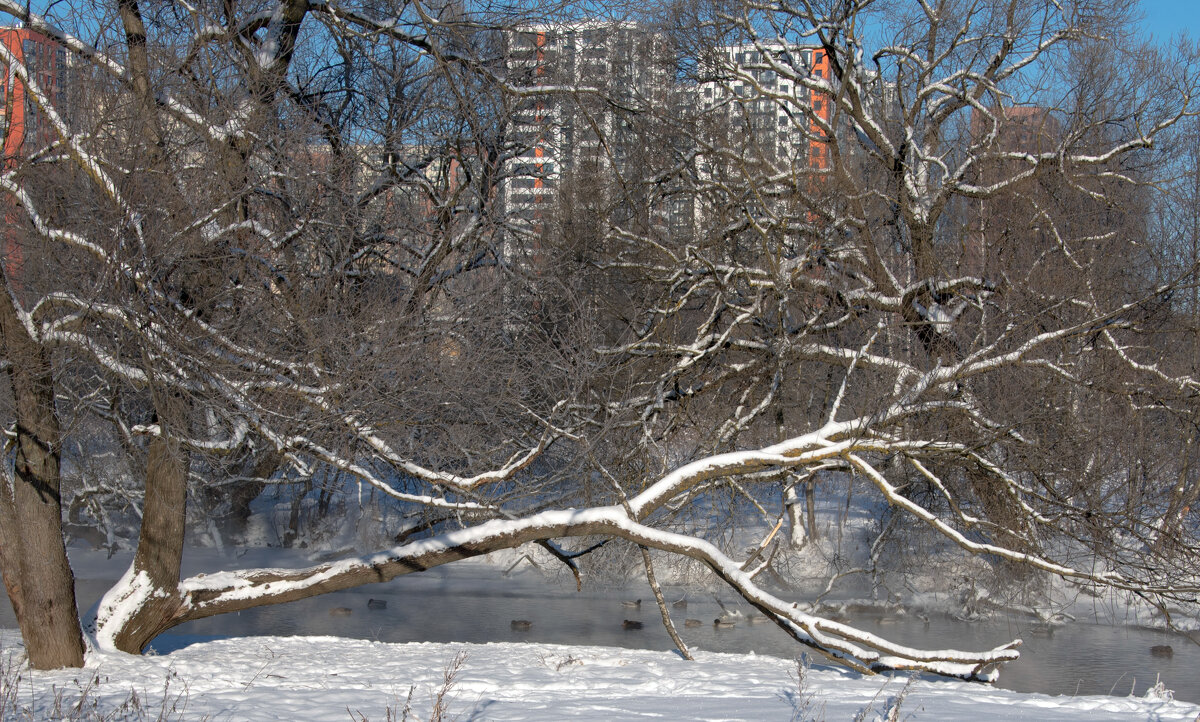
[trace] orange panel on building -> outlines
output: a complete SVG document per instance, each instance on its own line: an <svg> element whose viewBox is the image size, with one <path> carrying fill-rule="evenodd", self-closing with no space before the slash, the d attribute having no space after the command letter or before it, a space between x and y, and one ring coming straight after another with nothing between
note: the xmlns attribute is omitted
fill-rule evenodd
<svg viewBox="0 0 1200 722"><path fill-rule="evenodd" d="M0 126L3 130L3 172L11 171L31 152L44 147L56 139L55 129L45 120L23 82L16 78L12 68L0 62L4 81L0 86ZM0 28L0 42L22 66L51 103L61 109L66 65L65 49L49 37L24 28ZM13 284L21 276L23 256L16 230L21 220L11 197L4 201L5 222L6 226L3 251L5 267Z"/></svg>
<svg viewBox="0 0 1200 722"><path fill-rule="evenodd" d="M823 170L830 168L830 158L827 141L813 139L810 143L809 164L812 168ZM827 127L830 121L832 112L830 99L823 94L814 94L812 101L812 108L814 113ZM813 50L812 74L827 81L830 77L830 66L828 57L823 50ZM810 130L814 138L822 138L825 134L815 118L810 125Z"/></svg>

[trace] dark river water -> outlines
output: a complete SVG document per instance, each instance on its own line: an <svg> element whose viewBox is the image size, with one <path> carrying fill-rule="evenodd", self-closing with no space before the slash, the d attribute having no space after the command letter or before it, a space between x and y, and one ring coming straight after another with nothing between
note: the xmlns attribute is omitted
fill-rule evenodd
<svg viewBox="0 0 1200 722"><path fill-rule="evenodd" d="M668 650L673 648L648 589L640 591L587 590L577 594L573 585L477 578L467 574L428 573L294 603L261 608L187 623L152 644L161 653L195 641L196 637L264 635L329 635L392 642L530 642L611 646ZM1076 623L1057 628L1051 637L1037 634L1028 621L1000 618L968 623L945 617L888 619L866 614L849 621L894 641L925 648L987 649L1018 637L1024 640L1021 659L1002 668L999 686L1020 691L1061 695L1090 694L1141 695L1159 678L1179 699L1200 704L1200 646L1183 636L1135 628ZM723 612L712 594L666 589L669 600L687 599L687 609L671 609L684 642L696 649L794 658L801 650L792 639L769 623L753 625L741 620L732 629L714 629L712 621ZM83 580L78 583L81 608L90 605L107 589L110 582ZM16 627L6 596L0 599L0 627ZM1175 652L1171 658L1152 657L1150 647L1169 644ZM621 603L642 596L642 606L630 609ZM514 630L512 620L530 621L528 630ZM642 629L625 629L624 620L643 622ZM702 626L685 628L685 618L702 620ZM722 598L729 610L737 608L732 596Z"/></svg>

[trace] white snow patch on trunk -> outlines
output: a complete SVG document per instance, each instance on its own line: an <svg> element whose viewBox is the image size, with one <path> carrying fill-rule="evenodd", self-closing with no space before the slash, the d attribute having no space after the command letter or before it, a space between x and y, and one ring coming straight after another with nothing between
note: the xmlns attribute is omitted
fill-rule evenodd
<svg viewBox="0 0 1200 722"><path fill-rule="evenodd" d="M155 589L146 571L136 571L132 563L125 574L103 597L98 604L96 615L96 627L95 640L100 650L108 652L117 652L115 636L148 600L164 593Z"/></svg>

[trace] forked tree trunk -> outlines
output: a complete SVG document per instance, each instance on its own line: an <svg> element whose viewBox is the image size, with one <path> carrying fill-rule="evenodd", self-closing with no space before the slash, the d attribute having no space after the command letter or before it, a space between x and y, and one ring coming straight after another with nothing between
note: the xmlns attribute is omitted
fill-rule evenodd
<svg viewBox="0 0 1200 722"><path fill-rule="evenodd" d="M0 568L24 640L30 665L37 670L82 666L84 649L75 596L73 575L66 553L61 527L60 456L61 435L54 400L52 367L45 351L21 323L8 285L0 290L0 338L10 365L8 371L16 417L16 445L13 477L0 481L0 545Z"/></svg>

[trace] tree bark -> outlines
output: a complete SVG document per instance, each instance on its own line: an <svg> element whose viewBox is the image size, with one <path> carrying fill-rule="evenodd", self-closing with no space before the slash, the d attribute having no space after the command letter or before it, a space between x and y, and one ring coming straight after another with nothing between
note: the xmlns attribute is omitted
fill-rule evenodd
<svg viewBox="0 0 1200 722"><path fill-rule="evenodd" d="M143 584L148 583L153 591L113 638L117 649L136 655L159 634L172 626L169 621L178 608L178 589L185 536L188 455L175 438L187 426L188 404L181 396L167 392L159 392L154 395L162 433L151 444L148 454L143 514L133 566L134 576Z"/></svg>
<svg viewBox="0 0 1200 722"><path fill-rule="evenodd" d="M84 649L75 596L73 575L63 542L60 482L60 429L54 402L54 381L49 356L21 321L9 286L0 292L0 336L9 364L8 375L15 405L16 439L14 473L11 486L0 481L0 518L5 529L0 535L0 566L25 644L30 664L35 670L82 666Z"/></svg>

